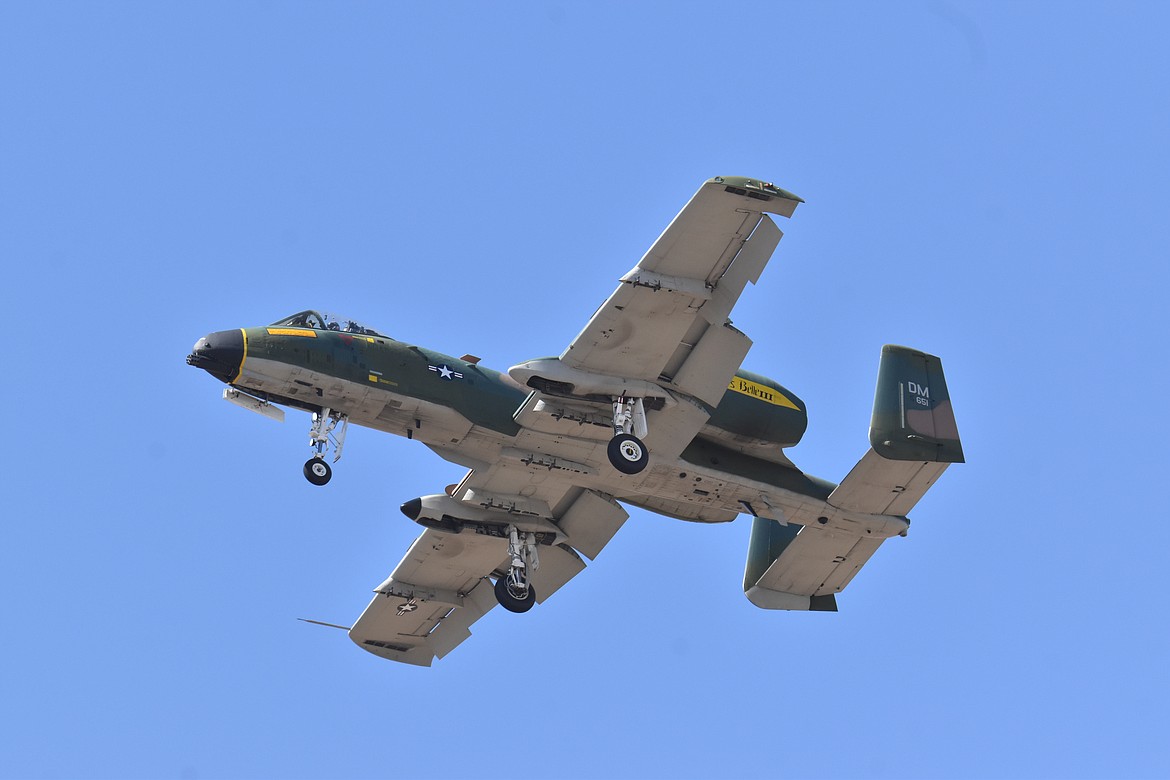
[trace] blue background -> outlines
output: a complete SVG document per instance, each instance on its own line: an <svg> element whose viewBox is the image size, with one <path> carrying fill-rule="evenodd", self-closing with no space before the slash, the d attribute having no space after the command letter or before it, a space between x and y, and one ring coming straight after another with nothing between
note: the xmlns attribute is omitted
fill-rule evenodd
<svg viewBox="0 0 1170 780"><path fill-rule="evenodd" d="M1166 777L1170 772L1166 735L1167 637L1167 193L1170 122L1165 4L379 3L244 3L6 3L0 6L0 224L4 461L0 547L0 775L7 777ZM887 542L841 597L839 615L757 611L740 592L749 523L697 526L638 511L590 569L528 616L492 612L463 646L428 670L392 664L360 651L340 632L296 622L297 616L350 624L418 532L397 505L458 480L463 473L416 443L356 428L327 490L302 479L309 419L294 412L283 426L220 401L217 383L182 360L205 332L267 323L310 306L356 317L397 338L498 367L561 351L699 185L713 175L761 176L805 197L768 269L732 315L756 343L744 366L782 381L810 404L810 430L791 457L808 472L838 481L863 453L880 345L902 342L943 356L967 455L916 508L910 537Z"/></svg>

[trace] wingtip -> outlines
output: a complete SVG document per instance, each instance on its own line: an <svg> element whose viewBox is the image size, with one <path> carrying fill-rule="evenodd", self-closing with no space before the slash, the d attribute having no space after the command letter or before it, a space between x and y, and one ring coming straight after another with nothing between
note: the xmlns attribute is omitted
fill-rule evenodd
<svg viewBox="0 0 1170 780"><path fill-rule="evenodd" d="M764 180L745 177L730 176L726 177L719 176L710 179L708 183L721 184L731 188L753 190L800 203L805 203L804 199L793 193Z"/></svg>

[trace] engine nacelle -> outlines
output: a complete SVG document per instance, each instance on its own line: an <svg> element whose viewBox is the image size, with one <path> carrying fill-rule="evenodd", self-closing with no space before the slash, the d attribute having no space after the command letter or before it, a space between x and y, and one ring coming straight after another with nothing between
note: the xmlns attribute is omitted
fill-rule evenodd
<svg viewBox="0 0 1170 780"><path fill-rule="evenodd" d="M805 403L793 393L769 378L741 370L735 375L714 413L701 431L702 436L746 448L761 447L792 447L800 441L807 427L808 420Z"/></svg>

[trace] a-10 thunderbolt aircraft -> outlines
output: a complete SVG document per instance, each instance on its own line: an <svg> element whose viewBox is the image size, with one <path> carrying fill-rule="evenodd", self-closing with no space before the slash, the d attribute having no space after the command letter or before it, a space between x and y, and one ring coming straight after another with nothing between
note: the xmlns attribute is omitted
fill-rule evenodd
<svg viewBox="0 0 1170 780"><path fill-rule="evenodd" d="M560 356L528 360L500 374L468 355L458 358L400 342L359 324L306 310L271 325L215 332L199 340L186 361L228 384L224 398L275 419L283 419L282 405L311 412L310 457L303 475L316 486L329 482L349 422L418 440L444 458L471 470L445 492L407 500L401 510L424 529L348 633L357 646L383 658L426 666L470 637L469 626L498 604L521 613L552 595L597 556L628 518L622 502L690 522L727 522L744 513L753 516L744 581L747 599L765 609L836 611L836 596L888 537L907 535L907 514L945 469L964 457L939 358L901 346L882 348L870 434L871 448L839 485L805 475L783 453L801 440L808 421L804 402L770 378L739 370L752 342L728 317L748 281L755 284L783 234L767 214L791 217L801 198L759 179L719 177L706 181Z"/></svg>

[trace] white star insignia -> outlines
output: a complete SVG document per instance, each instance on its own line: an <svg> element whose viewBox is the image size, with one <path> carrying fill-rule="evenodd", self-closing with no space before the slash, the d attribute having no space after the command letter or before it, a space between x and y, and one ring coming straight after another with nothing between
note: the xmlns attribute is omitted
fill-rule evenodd
<svg viewBox="0 0 1170 780"><path fill-rule="evenodd" d="M428 369L439 374L440 378L444 380L450 381L454 379L463 379L463 374L455 371L445 364L441 366L429 365Z"/></svg>

